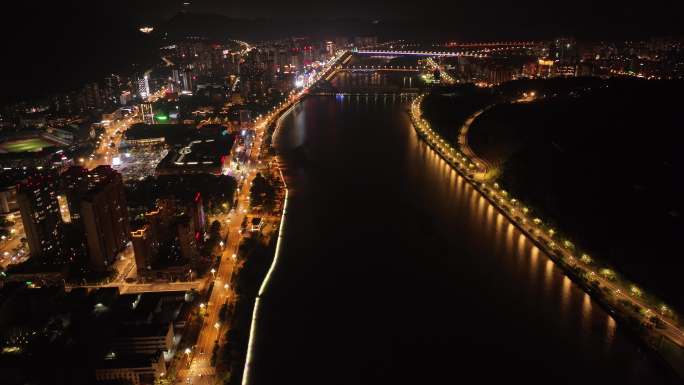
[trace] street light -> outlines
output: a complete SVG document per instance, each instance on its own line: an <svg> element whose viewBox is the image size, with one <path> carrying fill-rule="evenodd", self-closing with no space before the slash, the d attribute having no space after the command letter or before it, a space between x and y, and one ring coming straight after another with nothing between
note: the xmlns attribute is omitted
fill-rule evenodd
<svg viewBox="0 0 684 385"><path fill-rule="evenodd" d="M215 280L215 275L216 271L213 267L210 271L212 274Z"/></svg>

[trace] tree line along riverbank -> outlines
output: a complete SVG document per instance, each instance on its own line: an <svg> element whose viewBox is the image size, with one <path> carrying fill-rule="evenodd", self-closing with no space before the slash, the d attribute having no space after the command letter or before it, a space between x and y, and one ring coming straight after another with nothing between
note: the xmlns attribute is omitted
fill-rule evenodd
<svg viewBox="0 0 684 385"><path fill-rule="evenodd" d="M443 125L439 128L434 129L437 131L446 132L446 135L442 134L453 145L455 145L454 138L458 136L453 133L460 127L460 120L469 113L480 108L484 105L498 99L498 103L508 108L512 105L507 102L510 100L510 96L506 97L505 92L508 91L510 95L510 90L517 88L507 84L507 90L486 90L482 91L474 90L466 90L466 92L452 92L448 93L441 89L439 94L433 94L425 98L424 105L425 116L434 116L439 114L439 110L434 106L441 104L441 108L450 103L454 103L461 102L464 94L469 93L479 93L478 97L472 99L470 104L463 103L459 103L461 107L460 116L457 118L452 117L453 121L453 126L449 127ZM621 301L615 298L611 300L612 294L599 292L600 295L594 295L611 310L615 310L617 306L622 308L617 309L619 310L623 316L628 314L628 317L621 317L632 323L639 325L632 330L642 331L642 326L651 327L658 327L657 314L644 314L644 309L628 303L621 303L627 301ZM606 288L596 280L592 280L592 277L585 277L586 272L578 268L574 264L569 267L566 262L566 269L574 279L585 283L586 289L595 291L602 290L606 291ZM603 82L596 79L590 79L574 83L560 84L563 86L572 90L563 96L577 99L581 97L580 92L584 92L586 94L590 94L591 87L596 87L596 82ZM559 94L556 92L551 93L544 92L538 94L540 99L545 102L559 98ZM614 272L615 271L606 268L598 270L602 274L604 273L612 275L609 277L602 277L605 283L606 282L619 279ZM492 128L488 131L483 130L478 132L479 133L485 132L484 138L491 141L492 137L496 138L496 128ZM511 175L510 168L504 166L504 176L500 179L504 181L506 177L515 178L517 175ZM529 92L529 84L525 84L521 82L515 86L517 86L520 93L526 90ZM681 355L681 349L668 349L671 347L665 347L672 353ZM642 291L638 288L633 292L628 295L638 295L639 297L642 295ZM504 164L505 166L507 158L503 157L498 159L492 159ZM534 206L538 201L531 201L529 198L524 200L525 202ZM500 140L497 144L505 148L506 140ZM440 124L442 124L449 119L434 119ZM458 113L452 113L454 109L449 109L448 115L458 115ZM523 110L529 109L529 105L521 104ZM562 265L566 261L562 258L556 262ZM648 320L654 318L655 318L654 324L648 324ZM477 144L482 148L482 142L488 143L482 140L482 137L480 137L481 142ZM652 301L654 298L643 298L644 301ZM469 107L470 111L464 111L463 106ZM574 252L575 244L565 245L565 247L572 246ZM501 188L501 192L505 194L509 193ZM663 312L669 312L669 309L663 308ZM515 134L507 136L516 138ZM520 197L516 192L513 196ZM647 321L645 324L643 321L644 317ZM664 344L659 344L662 349ZM610 88L611 84L609 84L606 88ZM574 88L567 86L571 84ZM600 86L599 90L605 88ZM478 101L485 101L479 104ZM563 237L558 237L559 241ZM557 255L552 255L552 257L557 257ZM588 254L585 259L589 259ZM495 186L499 187L498 182ZM561 175L565 177L566 173ZM502 135L502 137L506 137L506 135ZM511 151L511 153L515 153L515 151ZM535 186L535 184L531 184L531 186ZM608 300L608 304L607 302L603 300ZM669 316L673 315L671 312ZM504 162L501 162L502 158Z"/></svg>

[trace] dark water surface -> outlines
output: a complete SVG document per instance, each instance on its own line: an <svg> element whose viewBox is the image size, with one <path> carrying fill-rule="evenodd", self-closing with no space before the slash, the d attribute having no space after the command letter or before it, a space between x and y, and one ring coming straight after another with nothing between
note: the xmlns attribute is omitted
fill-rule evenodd
<svg viewBox="0 0 684 385"><path fill-rule="evenodd" d="M417 138L406 115L407 99L396 96L311 97L287 117L275 141L285 160L290 197L280 260L262 300L250 384L505 383L547 384L572 383L660 384L672 382L668 372L643 355L635 342L625 336L613 319L560 272L558 268Z"/></svg>

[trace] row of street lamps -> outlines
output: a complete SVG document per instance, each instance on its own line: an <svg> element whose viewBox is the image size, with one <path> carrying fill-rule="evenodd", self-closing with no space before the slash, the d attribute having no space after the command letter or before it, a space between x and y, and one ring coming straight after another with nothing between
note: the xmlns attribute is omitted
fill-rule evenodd
<svg viewBox="0 0 684 385"><path fill-rule="evenodd" d="M423 135L431 146L436 149L447 160L458 163L464 176L485 195L490 195L490 201L498 206L502 212L510 213L509 219L515 222L519 222L519 228L530 226L530 232L538 238L544 239L549 250L560 252L562 256L568 256L570 266L578 266L586 272L589 281L596 280L615 280L615 272L609 269L603 269L597 274L587 266L594 262L588 254L582 254L578 260L571 255L575 248L574 243L568 240L564 240L559 247L553 239L557 232L546 224L539 218L535 217L529 223L526 217L529 215L530 210L517 199L501 188L498 183L488 184L484 181L477 183L473 172L476 167L469 158L453 147L432 130L428 122L421 117L421 104L425 95L420 95L412 102L410 113L413 124ZM643 290L634 285L629 285L628 292L631 296L624 295L619 288L614 290L616 295L623 296L633 303L644 308L646 314L658 313L636 299L643 297ZM664 304L659 307L660 314L664 316L672 314L671 308ZM684 334L677 326L665 321L680 336ZM617 286L604 282L607 286Z"/></svg>
<svg viewBox="0 0 684 385"><path fill-rule="evenodd" d="M264 116L260 115L253 121L256 127L262 129L267 126L270 122L282 112L298 101L301 96L305 94L308 88L304 88L298 92L294 91L291 91L287 100L282 102L278 105L271 108L271 110ZM346 52L344 51L340 51L324 66L323 70L316 75L315 80L310 84L315 84L321 77L329 71L332 67ZM188 360L188 366L191 363L190 356L192 352L192 348L186 348L184 351ZM261 137L255 145L256 149L255 156L259 156L259 149L261 142ZM207 306L205 303L199 303L200 312L204 312ZM217 270L213 267L210 271L214 280L216 279ZM213 326L219 332L221 327L221 323L217 321ZM226 291L230 290L230 283L226 283L222 286ZM237 260L237 254L232 254L231 258L235 261ZM219 244L222 249L226 245L222 240Z"/></svg>

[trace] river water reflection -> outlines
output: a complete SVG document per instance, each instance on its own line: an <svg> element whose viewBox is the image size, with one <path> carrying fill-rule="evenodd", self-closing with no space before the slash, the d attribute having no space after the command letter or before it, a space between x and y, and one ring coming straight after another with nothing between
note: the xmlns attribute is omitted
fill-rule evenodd
<svg viewBox="0 0 684 385"><path fill-rule="evenodd" d="M481 383L590 383L653 384L673 382L666 371L647 358L606 312L573 284L561 271L452 169L416 137L406 114L408 95L311 96L286 118L274 141L285 162L290 198L280 261L262 301L251 376L251 384L284 384L471 383L476 378Z"/></svg>

